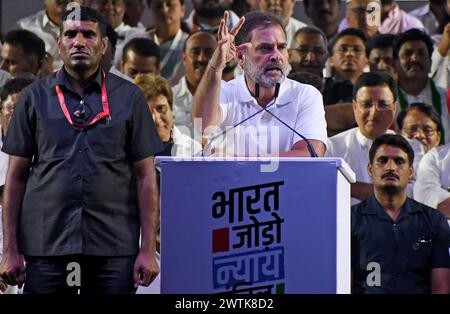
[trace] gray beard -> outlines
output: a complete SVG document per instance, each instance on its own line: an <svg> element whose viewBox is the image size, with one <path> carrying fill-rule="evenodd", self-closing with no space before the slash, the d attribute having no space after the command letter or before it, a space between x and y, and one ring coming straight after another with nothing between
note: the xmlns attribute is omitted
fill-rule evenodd
<svg viewBox="0 0 450 314"><path fill-rule="evenodd" d="M265 76L265 69L259 68L251 61L247 54L244 54L243 59L243 69L245 73L254 83L258 83L261 87L266 88L270 88L275 87L276 84L283 82L286 77L288 66L283 66L282 70L283 74L280 78L276 79L277 78L269 78Z"/></svg>

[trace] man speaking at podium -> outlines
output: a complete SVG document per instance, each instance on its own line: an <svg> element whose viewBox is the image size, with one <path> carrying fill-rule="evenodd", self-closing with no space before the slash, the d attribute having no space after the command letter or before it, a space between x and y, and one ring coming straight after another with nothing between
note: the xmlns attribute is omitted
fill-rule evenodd
<svg viewBox="0 0 450 314"><path fill-rule="evenodd" d="M201 118L201 128L207 140L209 153L218 156L266 156L289 157L323 156L326 149L327 136L322 97L319 91L310 85L304 85L286 78L288 66L288 50L285 31L281 23L276 17L260 12L252 12L245 15L233 29L227 30L229 14L226 11L218 29L218 44L194 97L192 118ZM222 72L227 62L236 58L245 73L228 82L221 82ZM198 126L197 120L194 120L194 126Z"/></svg>

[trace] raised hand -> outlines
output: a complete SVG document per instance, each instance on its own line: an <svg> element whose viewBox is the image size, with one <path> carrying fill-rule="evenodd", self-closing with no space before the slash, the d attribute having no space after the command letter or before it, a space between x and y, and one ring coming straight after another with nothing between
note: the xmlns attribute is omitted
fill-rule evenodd
<svg viewBox="0 0 450 314"><path fill-rule="evenodd" d="M220 23L217 35L218 41L218 45L216 50L210 62L211 67L215 70L221 70L225 67L226 63L230 61L235 58L238 50L246 49L249 45L249 43L246 43L237 47L236 47L234 43L234 39L237 34L245 21L245 17L241 17L237 25L230 31L228 30L229 16L229 12L225 10L224 16Z"/></svg>

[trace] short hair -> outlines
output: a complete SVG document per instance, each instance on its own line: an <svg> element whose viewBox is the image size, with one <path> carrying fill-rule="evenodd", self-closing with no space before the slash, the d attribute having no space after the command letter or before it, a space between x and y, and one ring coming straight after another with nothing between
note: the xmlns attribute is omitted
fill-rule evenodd
<svg viewBox="0 0 450 314"><path fill-rule="evenodd" d="M195 35L201 33L207 34L207 35L212 37L213 38L217 41L217 39L215 35L210 32L206 30L198 30L189 34L185 41L184 40L183 47L183 52L186 52L187 45L189 40Z"/></svg>
<svg viewBox="0 0 450 314"><path fill-rule="evenodd" d="M123 48L122 61L127 63L128 59L128 51L132 51L141 57L145 58L154 57L157 59L157 63L160 64L160 49L158 45L152 40L148 38L141 37L137 37L132 39L127 42Z"/></svg>
<svg viewBox="0 0 450 314"><path fill-rule="evenodd" d="M271 14L265 13L258 11L254 11L248 13L244 15L245 21L238 33L235 37L235 41L236 45L240 45L247 42L251 41L251 34L254 29L261 28L266 28L274 26L280 26L286 37L286 32L282 23L279 18Z"/></svg>
<svg viewBox="0 0 450 314"><path fill-rule="evenodd" d="M397 88L395 82L391 76L383 73L377 72L367 72L360 75L354 85L353 90L353 97L354 101L360 88L365 87L371 87L387 85L392 93L395 101L397 100Z"/></svg>
<svg viewBox="0 0 450 314"><path fill-rule="evenodd" d="M147 0L146 3L147 3L147 7L150 8L152 1L153 0ZM181 5L184 5L184 0L179 0Z"/></svg>
<svg viewBox="0 0 450 314"><path fill-rule="evenodd" d="M45 57L46 52L45 49L45 44L43 40L31 31L22 29L18 30L13 30L7 33L5 37L5 42L12 46L16 46L20 45L25 55L28 57L34 56L37 57L38 61L42 61Z"/></svg>
<svg viewBox="0 0 450 314"><path fill-rule="evenodd" d="M81 5L77 5L71 10L66 10L62 15L60 25L60 31L62 35L63 30L63 26L64 22L70 19L74 20L75 17L79 18L79 21L88 21L92 22L97 23L100 31L101 38L104 38L106 35L106 23L102 15L90 7ZM79 8L79 12L76 14L73 12Z"/></svg>
<svg viewBox="0 0 450 314"><path fill-rule="evenodd" d="M300 83L311 85L313 86L321 92L323 92L324 85L323 82L323 78L315 74L308 72L302 71L297 72L289 73L288 78L296 81Z"/></svg>
<svg viewBox="0 0 450 314"><path fill-rule="evenodd" d="M171 111L173 108L173 94L172 89L170 85L165 78L158 75L150 74L138 74L134 80L135 85L138 86L143 93L146 99L149 100L155 97L160 96L164 96L167 98Z"/></svg>
<svg viewBox="0 0 450 314"><path fill-rule="evenodd" d="M9 95L14 94L19 92L27 86L36 81L36 77L30 73L17 73L11 78L7 80L0 90L0 97L2 101L6 100Z"/></svg>
<svg viewBox="0 0 450 314"><path fill-rule="evenodd" d="M374 49L385 49L391 47L393 47L395 38L396 36L392 34L378 34L373 37L369 39L366 43L367 54L370 55L370 52Z"/></svg>
<svg viewBox="0 0 450 314"><path fill-rule="evenodd" d="M375 156L378 149L381 145L387 145L399 148L407 154L410 165L413 165L414 159L414 152L411 146L407 140L403 136L396 134L383 134L374 139L374 140L369 151L369 160L370 164L372 164Z"/></svg>
<svg viewBox="0 0 450 314"><path fill-rule="evenodd" d="M397 124L400 129L403 129L403 126L404 120L409 112L413 110L416 110L426 115L437 125L438 130L442 135L443 129L441 119L439 114L433 106L428 105L424 103L412 103L408 108L403 110L398 114L397 119Z"/></svg>
<svg viewBox="0 0 450 314"><path fill-rule="evenodd" d="M430 60L433 52L433 43L431 38L428 34L421 30L416 28L414 28L402 33L397 35L394 41L393 51L395 60L399 58L399 53L401 48L405 42L410 41L423 41L426 45L428 52Z"/></svg>
<svg viewBox="0 0 450 314"><path fill-rule="evenodd" d="M343 37L348 36L354 36L360 38L363 43L365 48L366 48L366 55L368 55L367 52L366 44L365 44L367 39L365 35L361 30L354 28L348 28L338 33L330 42L328 48L330 55L334 54L333 53L333 50L338 41Z"/></svg>
<svg viewBox="0 0 450 314"><path fill-rule="evenodd" d="M314 26L306 26L301 28L296 31L293 38L296 39L298 35L303 33L308 34L315 34L319 35L323 38L325 47L326 50L328 46L328 40L326 36L321 29L318 28Z"/></svg>

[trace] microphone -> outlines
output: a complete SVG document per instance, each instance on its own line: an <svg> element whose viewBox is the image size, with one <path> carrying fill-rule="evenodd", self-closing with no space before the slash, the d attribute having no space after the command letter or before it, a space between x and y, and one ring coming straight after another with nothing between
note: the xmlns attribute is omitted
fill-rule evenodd
<svg viewBox="0 0 450 314"><path fill-rule="evenodd" d="M318 157L317 153L316 153L314 148L311 144L308 139L291 127L286 123L279 118L277 116L267 109L268 106L264 107L263 106L263 110L267 112L284 125L305 141L307 145L307 148L309 152L311 157L316 158ZM276 100L277 96L278 97L281 84L280 83L276 83L274 96ZM259 85L257 82L255 85L255 98L259 97ZM275 99L274 102L275 104Z"/></svg>
<svg viewBox="0 0 450 314"><path fill-rule="evenodd" d="M273 102L259 110L253 114L242 120L230 128L215 136L210 140L207 146L211 144L215 139L224 135L228 132L245 122L262 112L266 111L285 126L292 131L297 135L303 139L306 143L308 151L311 157L317 158L318 156L314 148L311 144L308 139L287 124L270 111L267 109L271 106L274 105L279 94L281 84L276 82L274 96ZM259 98L260 91L260 87L259 83L255 83L255 99Z"/></svg>
<svg viewBox="0 0 450 314"><path fill-rule="evenodd" d="M259 97L260 91L260 87L259 83L255 83L255 99L258 99ZM274 95L275 100L278 97L281 84L280 83L276 83Z"/></svg>

